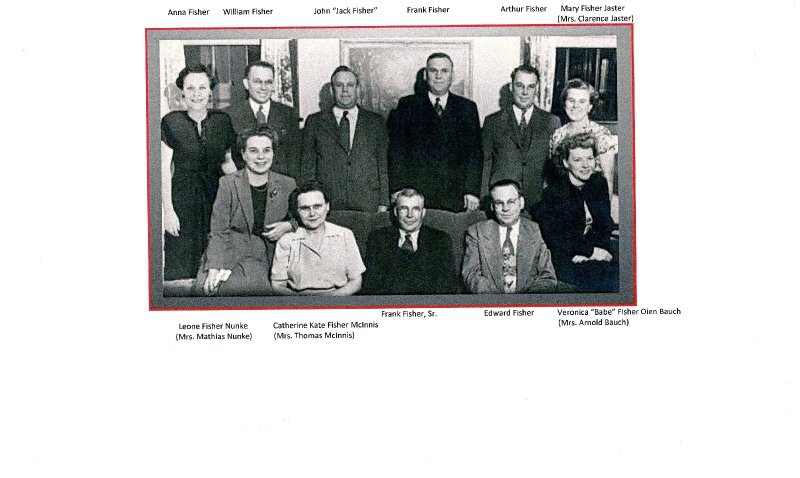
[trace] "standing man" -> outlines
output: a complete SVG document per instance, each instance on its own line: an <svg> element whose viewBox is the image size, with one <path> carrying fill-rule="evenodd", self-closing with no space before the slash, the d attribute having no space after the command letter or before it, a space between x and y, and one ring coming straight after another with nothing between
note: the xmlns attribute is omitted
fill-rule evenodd
<svg viewBox="0 0 800 478"><path fill-rule="evenodd" d="M299 159L299 130L297 117L292 108L271 100L274 89L274 81L275 71L273 65L264 61L253 61L246 66L242 83L247 93L246 102L233 97L231 105L224 111L230 116L234 129L237 134L247 129L264 124L277 133L280 146L276 148L276 154L272 170L287 175L295 179L300 178ZM242 169L246 164L239 151L232 151L233 159L238 169Z"/></svg>
<svg viewBox="0 0 800 478"><path fill-rule="evenodd" d="M388 140L384 119L379 115L357 106L359 81L357 75L348 66L339 66L334 71L330 80L335 106L329 111L321 111L311 115L306 119L303 135L302 162L302 176L305 181L315 179L324 182L330 197L330 210L354 210L370 212L387 211L389 202L389 192L386 155Z"/></svg>
<svg viewBox="0 0 800 478"><path fill-rule="evenodd" d="M556 278L549 251L543 239L538 225L529 219L519 217L525 206L524 198L520 192L520 185L514 180L505 179L495 183L490 187L491 205L495 218L472 225L468 228L466 236L466 247L462 271L464 282L472 293L506 293L549 292L555 290Z"/></svg>
<svg viewBox="0 0 800 478"><path fill-rule="evenodd" d="M415 186L426 197L428 207L453 211L478 209L482 168L480 126L477 108L473 101L454 94L449 91L453 78L453 62L446 53L434 53L428 57L425 72L427 92L420 95L412 95L401 98L395 111L390 115L389 128L390 139L389 146L390 190L396 191L405 187Z"/></svg>
<svg viewBox="0 0 800 478"><path fill-rule="evenodd" d="M404 188L395 195L393 211L396 225L386 227L373 231L369 236L366 253L366 268L363 293L392 295L397 294L453 294L459 291L458 278L452 252L451 238L447 233L422 224L426 212L424 196L412 188Z"/></svg>
<svg viewBox="0 0 800 478"><path fill-rule="evenodd" d="M540 78L538 70L531 66L522 64L511 72L511 89L513 96L513 106L494 113L485 119L483 133L484 166L482 188L482 194L488 193L488 185L502 179L513 179L521 185L523 195L531 203L537 202L542 195L544 169L548 161L549 151L549 140L552 134L560 125L559 118L537 107L534 103L535 94Z"/></svg>

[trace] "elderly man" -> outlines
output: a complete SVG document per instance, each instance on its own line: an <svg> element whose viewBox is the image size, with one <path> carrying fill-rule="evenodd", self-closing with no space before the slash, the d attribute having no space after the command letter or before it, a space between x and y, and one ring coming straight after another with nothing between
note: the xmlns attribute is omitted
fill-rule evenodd
<svg viewBox="0 0 800 478"><path fill-rule="evenodd" d="M446 53L434 53L428 57L425 72L427 90L424 94L407 96L400 99L396 110L389 117L389 169L390 189L394 191L413 185L426 196L428 207L453 211L478 209L481 182L482 162L480 127L477 107L474 102L449 91L453 78L453 62Z"/></svg>
<svg viewBox="0 0 800 478"><path fill-rule="evenodd" d="M372 294L438 294L457 293L459 286L452 252L451 239L447 233L422 224L426 213L424 196L412 188L404 188L396 194L393 201L394 225L375 230L369 235L366 253L366 268L363 293Z"/></svg>
<svg viewBox="0 0 800 478"><path fill-rule="evenodd" d="M300 174L299 167L299 131L297 115L292 108L272 100L275 72L273 65L264 61L252 61L247 65L242 82L248 97L244 100L233 97L231 106L224 110L231 118L234 130L238 133L258 125L265 125L277 133L277 141L281 144L276 150L276 154L272 170L287 175L297 180ZM239 151L232 151L233 158L237 168L241 169L246 165Z"/></svg>
<svg viewBox="0 0 800 478"><path fill-rule="evenodd" d="M388 210L389 192L387 172L387 134L383 117L357 106L359 81L355 72L346 66L340 66L334 70L330 81L335 105L330 111L322 111L311 115L306 119L303 135L302 162L302 176L306 181L315 179L324 181L329 194L331 210L354 210L372 212Z"/></svg>
<svg viewBox="0 0 800 478"><path fill-rule="evenodd" d="M523 64L514 69L511 74L511 91L513 95L513 105L490 115L485 119L483 133L484 168L482 187L482 194L488 193L488 186L499 179L512 178L521 185L523 195L530 203L534 203L540 199L543 186L543 173L549 157L549 140L552 134L560 125L559 118L537 107L534 103L535 96L540 77L537 68Z"/></svg>
<svg viewBox="0 0 800 478"><path fill-rule="evenodd" d="M474 293L504 293L547 292L554 291L556 284L556 278L549 251L542 237L537 224L520 216L525 206L524 198L520 192L520 186L515 180L506 179L495 182L490 188L491 206L495 218L472 225L468 228L466 236L466 247L462 272L464 281L469 290Z"/></svg>

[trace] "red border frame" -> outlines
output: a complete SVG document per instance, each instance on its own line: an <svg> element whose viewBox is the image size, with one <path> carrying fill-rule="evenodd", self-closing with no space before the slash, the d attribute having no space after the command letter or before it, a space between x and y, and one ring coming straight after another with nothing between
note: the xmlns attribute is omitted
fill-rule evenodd
<svg viewBox="0 0 800 478"><path fill-rule="evenodd" d="M319 310L360 309L477 308L583 307L602 306L608 307L625 306L637 306L638 293L637 280L636 211L636 158L635 135L635 101L634 32L633 23L592 23L588 24L483 24L441 25L389 25L367 26L294 26L266 27L193 27L145 28L145 47L146 123L147 190L148 300L149 311L208 311L231 310ZM149 47L148 32L153 31L237 30L276 30L299 29L371 29L394 28L498 28L521 27L609 27L627 26L630 28L631 58L631 108L632 212L632 248L633 296L631 304L603 303L569 304L475 304L428 305L424 304L408 305L362 305L332 306L321 305L307 306L241 306L197 307L161 307L153 306L152 299L153 294L151 244L151 217L150 200L151 196L150 171L150 104L149 91L150 87L148 53Z"/></svg>

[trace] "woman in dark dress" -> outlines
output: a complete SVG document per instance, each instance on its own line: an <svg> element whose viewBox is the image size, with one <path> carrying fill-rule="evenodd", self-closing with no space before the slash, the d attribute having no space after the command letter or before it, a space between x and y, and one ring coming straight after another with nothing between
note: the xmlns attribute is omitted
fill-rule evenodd
<svg viewBox="0 0 800 478"><path fill-rule="evenodd" d="M236 171L228 152L235 141L235 134L229 117L224 112L208 109L208 102L216 80L204 65L185 67L179 74L175 84L182 90L187 109L169 113L161 119L161 167L164 235L164 280L194 278L197 273L201 257L207 244L207 237L210 230L210 216L218 185L218 180L223 174Z"/></svg>
<svg viewBox="0 0 800 478"><path fill-rule="evenodd" d="M546 243L551 252L553 264L558 280L571 284L586 292L618 292L618 266L616 241L611 240L614 226L610 213L610 203L607 183L601 172L596 171L596 158L598 153L596 137L588 131L564 138L559 144L552 158L561 174L543 190L542 200L532 208L532 216L539 224Z"/></svg>

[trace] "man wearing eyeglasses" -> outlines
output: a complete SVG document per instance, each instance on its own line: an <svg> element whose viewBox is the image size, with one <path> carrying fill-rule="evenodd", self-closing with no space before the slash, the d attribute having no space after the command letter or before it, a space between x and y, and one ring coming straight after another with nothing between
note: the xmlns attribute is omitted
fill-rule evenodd
<svg viewBox="0 0 800 478"><path fill-rule="evenodd" d="M458 292L458 278L452 252L451 239L447 233L422 224L426 213L424 196L413 188L404 188L394 195L393 202L394 225L376 230L369 235L366 256L366 269L362 293L391 295L396 294L445 294Z"/></svg>
<svg viewBox="0 0 800 478"><path fill-rule="evenodd" d="M581 133L564 139L555 151L553 159L557 161L561 174L544 190L542 200L532 208L532 217L541 224L543 236L552 253L553 261L559 280L575 286L584 292L616 292L619 287L617 253L618 247L612 237L615 226L610 214L610 205L607 182L601 173L596 171L597 139L590 133Z"/></svg>
<svg viewBox="0 0 800 478"><path fill-rule="evenodd" d="M556 276L551 260L550 252L545 244L537 224L521 216L525 203L519 183L512 179L500 179L490 186L491 206L494 218L473 225L468 228L466 236L466 247L462 271L463 281L472 293L529 293L554 291L556 284Z"/></svg>
<svg viewBox="0 0 800 478"><path fill-rule="evenodd" d="M246 98L238 98L233 94L231 105L224 111L230 116L234 129L237 133L264 124L277 133L280 146L275 148L275 158L272 170L289 176L299 181L300 177L299 151L300 147L298 119L293 109L272 99L275 88L275 67L266 61L251 61L245 69L242 84L246 93ZM245 162L239 151L232 151L233 160L239 170L245 167Z"/></svg>

